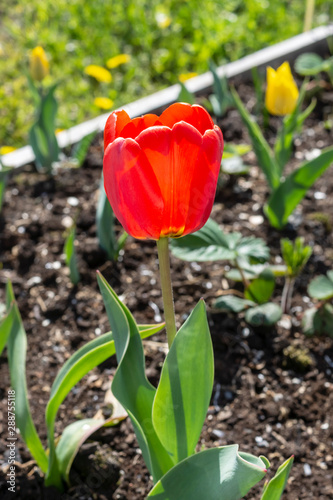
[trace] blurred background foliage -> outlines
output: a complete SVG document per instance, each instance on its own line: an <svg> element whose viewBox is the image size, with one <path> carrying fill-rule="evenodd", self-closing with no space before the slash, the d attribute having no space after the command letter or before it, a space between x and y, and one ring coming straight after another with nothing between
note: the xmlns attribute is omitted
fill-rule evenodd
<svg viewBox="0 0 333 500"><path fill-rule="evenodd" d="M303 32L305 0L205 0L166 0L162 2L155 0L74 0L13 0L0 3L0 145L19 147L27 143L27 132L33 120L33 104L26 77L30 52L35 46L40 45L45 49L50 63L50 74L44 82L50 84L60 80L56 93L59 104L57 128L67 128L104 112L96 104L96 97L106 97L114 102L114 108L139 98L178 81L181 74L192 72L201 73L208 70L208 61L211 57L217 65L237 59L256 50ZM106 61L119 54L129 54L131 58L129 62L111 70L112 82L102 84L83 72L87 65L94 64L106 67ZM328 23L333 17L333 2L326 0L317 0L313 26Z"/></svg>

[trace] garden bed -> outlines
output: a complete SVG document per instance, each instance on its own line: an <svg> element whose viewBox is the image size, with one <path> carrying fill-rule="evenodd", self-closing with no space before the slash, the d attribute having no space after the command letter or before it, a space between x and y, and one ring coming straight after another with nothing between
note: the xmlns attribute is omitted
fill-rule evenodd
<svg viewBox="0 0 333 500"><path fill-rule="evenodd" d="M333 494L330 470L333 464L332 437L332 387L333 353L332 340L327 338L308 338L303 335L300 324L303 311L309 307L307 285L311 278L332 268L333 181L332 167L319 179L298 208L289 225L281 232L271 229L263 215L262 208L268 194L267 185L250 151L244 159L251 167L249 176L222 178L211 216L226 232L239 231L245 236L262 237L271 249L271 262L278 262L280 237L302 236L313 248L313 253L303 273L296 283L290 316L286 316L272 329L252 329L241 319L211 310L213 301L226 287L223 263L187 263L171 257L177 323L181 324L202 296L206 301L215 355L215 382L211 404L200 440L200 448L239 443L242 451L265 456L270 460L273 471L293 453L295 460L284 498L329 500ZM0 222L1 293L0 302L4 301L4 284L11 279L28 338L27 379L32 415L42 441L46 444L44 412L54 378L65 361L81 345L110 329L96 279L98 268L130 309L138 323L153 323L161 319L163 309L159 281L156 244L150 241L139 241L129 238L118 262L110 262L99 248L96 233L95 215L103 155L102 137L98 136L90 148L86 161L80 169L62 169L52 178L35 173L32 166L27 166L9 181ZM120 425L99 431L82 448L73 466L73 488L66 493L69 498L141 500L145 498L152 485L129 420L125 419ZM105 398L116 368L115 359L110 359L83 379L71 392L60 409L56 429L57 434L70 422L110 411ZM316 148L322 149L332 144L332 130L325 129L323 125L333 101L333 92L326 90L296 141L294 167ZM27 500L68 498L58 493L44 488L42 479L24 444L19 440L17 446L17 491L15 498ZM5 460L0 463L0 498L11 498L6 483L6 392L10 385L5 353L0 359L2 434L0 453ZM77 250L81 280L76 288L71 284L63 255L64 233L74 219L77 226ZM166 339L163 332L144 342L148 378L156 385L166 350ZM227 143L249 143L248 136L235 110L230 110L219 123ZM235 81L238 91L250 110L255 102L251 86ZM308 351L307 362L292 362L285 353L288 346ZM245 498L260 498L261 484ZM277 283L276 301L280 301L283 281ZM273 137L278 120L272 120L268 135Z"/></svg>

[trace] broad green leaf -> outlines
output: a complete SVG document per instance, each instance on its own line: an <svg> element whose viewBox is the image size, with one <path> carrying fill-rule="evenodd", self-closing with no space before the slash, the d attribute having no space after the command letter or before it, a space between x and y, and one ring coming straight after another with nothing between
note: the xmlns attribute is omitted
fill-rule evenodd
<svg viewBox="0 0 333 500"><path fill-rule="evenodd" d="M263 494L260 500L279 500L282 496L285 487L289 476L290 471L292 467L294 459L294 456L291 456L288 460L283 463L278 469L276 474L264 487Z"/></svg>
<svg viewBox="0 0 333 500"><path fill-rule="evenodd" d="M73 354L65 363L60 370L52 386L49 401L46 410L46 420L50 453L49 470L47 476L47 483L53 476L54 472L57 468L57 462L55 454L54 431L55 420L59 408L70 391L88 372L115 354L115 347L112 332L109 332L96 338L84 345ZM164 323L154 325L140 325L139 328L141 337L146 338L158 332L164 327Z"/></svg>
<svg viewBox="0 0 333 500"><path fill-rule="evenodd" d="M279 321L282 315L282 311L280 306L274 303L269 302L264 304L248 309L245 314L245 320L250 324L255 327L264 326L270 326L274 325L278 321Z"/></svg>
<svg viewBox="0 0 333 500"><path fill-rule="evenodd" d="M254 151L257 157L257 160L260 167L265 175L268 182L269 186L272 191L278 187L280 182L279 169L278 165L268 144L263 135L259 126L251 117L243 104L236 91L233 88L231 91L234 103L242 119L248 130Z"/></svg>
<svg viewBox="0 0 333 500"><path fill-rule="evenodd" d="M235 313L239 313L248 308L257 305L252 301L243 299L239 297L232 295L226 295L217 298L214 302L213 307L220 310L227 311L231 311Z"/></svg>
<svg viewBox="0 0 333 500"><path fill-rule="evenodd" d="M145 364L142 343L137 326L131 314L102 276L98 273L98 282L111 326L115 344L118 366L112 385L112 392L130 416L145 462L155 482L172 467L173 463L170 457L160 441L154 429L152 421L152 408L156 390L147 379L145 373Z"/></svg>
<svg viewBox="0 0 333 500"><path fill-rule="evenodd" d="M321 335L325 334L333 338L333 306L328 303L324 303L319 309L315 307L306 310L302 319L302 325L303 331L305 335L312 336L316 334Z"/></svg>
<svg viewBox="0 0 333 500"><path fill-rule="evenodd" d="M316 158L304 164L288 176L272 194L264 208L265 213L273 227L280 229L286 224L290 215L306 194L308 190L333 162L333 146L326 149Z"/></svg>
<svg viewBox="0 0 333 500"><path fill-rule="evenodd" d="M246 289L244 293L245 298L254 302L257 304L263 304L269 301L273 293L275 286L275 279L273 274L271 270L267 268L268 269L263 270L258 277L252 281Z"/></svg>
<svg viewBox="0 0 333 500"><path fill-rule="evenodd" d="M238 444L223 447L213 448L198 453L184 460L171 469L154 487L147 498L154 498L158 500L192 500L199 499L220 500L239 500L257 483L263 478L266 472L265 464L262 460L251 455L238 452Z"/></svg>
<svg viewBox="0 0 333 500"><path fill-rule="evenodd" d="M312 76L316 75L322 71L324 67L325 63L322 57L315 53L304 53L297 57L296 61L294 66L297 73L303 76Z"/></svg>
<svg viewBox="0 0 333 500"><path fill-rule="evenodd" d="M78 268L76 255L75 248L75 239L76 231L74 225L70 230L68 235L65 241L64 250L65 257L66 263L69 268L70 272L70 278L73 285L77 285L80 280L80 274Z"/></svg>
<svg viewBox="0 0 333 500"><path fill-rule="evenodd" d="M71 466L80 447L92 434L102 427L105 423L104 419L91 419L85 419L72 423L65 428L62 434L56 449L56 453L59 465L60 473L68 485L69 483L69 475Z"/></svg>
<svg viewBox="0 0 333 500"><path fill-rule="evenodd" d="M38 435L31 416L27 390L25 370L26 362L27 337L18 308L16 304L12 286L8 281L6 289L6 298L7 310L12 313L11 329L9 335L7 333L7 351L11 385L12 389L15 390L15 411L16 425L19 429L20 433L30 452L33 457L42 471L46 472L48 463L48 459Z"/></svg>
<svg viewBox="0 0 333 500"><path fill-rule="evenodd" d="M318 276L311 281L308 287L308 292L310 296L319 300L327 300L333 297L333 282L327 277L322 275Z"/></svg>
<svg viewBox="0 0 333 500"><path fill-rule="evenodd" d="M214 381L214 360L211 340L204 302L201 300L176 335L162 368L161 378L156 393L153 406L153 424L157 435L175 464L193 454L199 438L209 405Z"/></svg>
<svg viewBox="0 0 333 500"><path fill-rule="evenodd" d="M179 92L178 98L178 102L182 102L186 103L191 104L191 105L195 103L195 98L194 94L191 93L182 82L179 82L181 87L180 94Z"/></svg>
<svg viewBox="0 0 333 500"><path fill-rule="evenodd" d="M258 260L266 260L269 256L269 250L262 239L250 237L242 238L240 233L236 232L227 234L220 229L217 223L210 219L205 224L199 231L181 238L173 239L171 243L171 250L174 255L182 260L191 261L200 261L198 262L221 260L234 260L238 258L244 258Z"/></svg>
<svg viewBox="0 0 333 500"><path fill-rule="evenodd" d="M244 267L241 268L246 279L251 280L255 279L265 269L269 269L273 274L276 277L286 276L287 272L287 267L284 265L264 265L260 264L252 265L248 264ZM232 269L225 273L226 277L234 281L241 282L242 278L240 273L238 269Z"/></svg>

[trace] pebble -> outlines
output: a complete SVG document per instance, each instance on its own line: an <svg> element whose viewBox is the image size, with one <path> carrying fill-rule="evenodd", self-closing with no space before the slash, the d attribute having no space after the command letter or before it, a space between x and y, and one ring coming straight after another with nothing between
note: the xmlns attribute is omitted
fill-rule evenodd
<svg viewBox="0 0 333 500"><path fill-rule="evenodd" d="M316 158L321 154L321 150L317 148L315 148L310 151L306 152L305 153L305 159L308 161L314 160Z"/></svg>
<svg viewBox="0 0 333 500"><path fill-rule="evenodd" d="M72 207L78 206L79 202L78 198L74 197L71 197L67 198L67 203L72 206L74 206Z"/></svg>
<svg viewBox="0 0 333 500"><path fill-rule="evenodd" d="M322 192L318 191L317 190L314 194L314 198L317 200L321 200L326 198L326 194Z"/></svg>
<svg viewBox="0 0 333 500"><path fill-rule="evenodd" d="M222 439L225 435L225 434L222 430L216 429L215 428L212 432L212 434L213 436L219 438L217 439Z"/></svg>
<svg viewBox="0 0 333 500"><path fill-rule="evenodd" d="M306 463L305 463L303 467L304 473L305 476L307 477L312 475L312 471L310 465Z"/></svg>
<svg viewBox="0 0 333 500"><path fill-rule="evenodd" d="M74 223L73 219L70 216L66 216L62 218L61 224L66 228L70 228L73 224Z"/></svg>
<svg viewBox="0 0 333 500"><path fill-rule="evenodd" d="M249 217L249 221L253 226L257 226L261 225L264 221L264 220L263 216L259 215L253 215Z"/></svg>

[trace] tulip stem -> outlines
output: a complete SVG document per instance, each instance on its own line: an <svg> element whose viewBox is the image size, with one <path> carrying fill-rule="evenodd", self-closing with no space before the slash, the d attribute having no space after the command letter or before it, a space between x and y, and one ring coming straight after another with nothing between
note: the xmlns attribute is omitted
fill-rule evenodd
<svg viewBox="0 0 333 500"><path fill-rule="evenodd" d="M166 237L162 237L157 242L158 253L160 272L162 294L166 327L167 337L169 348L170 348L175 337L176 333L175 315L174 308L173 296L170 269L169 246L168 248L169 239Z"/></svg>

